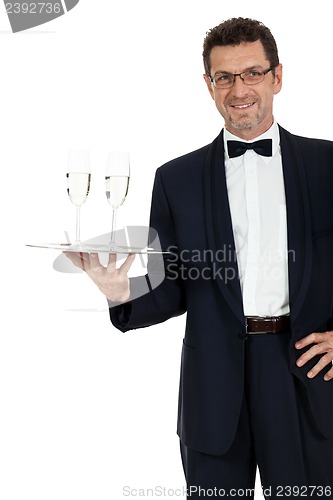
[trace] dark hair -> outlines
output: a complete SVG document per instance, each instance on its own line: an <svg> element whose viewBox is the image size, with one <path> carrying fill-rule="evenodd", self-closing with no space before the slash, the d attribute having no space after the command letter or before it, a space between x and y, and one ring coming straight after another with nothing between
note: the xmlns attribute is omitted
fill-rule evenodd
<svg viewBox="0 0 333 500"><path fill-rule="evenodd" d="M274 38L269 29L261 22L248 18L232 18L223 22L219 25L209 30L206 34L203 47L203 60L206 74L210 75L210 53L214 46L236 46L248 42L253 42L260 40L264 48L265 54L272 67L276 67L279 63L277 46Z"/></svg>

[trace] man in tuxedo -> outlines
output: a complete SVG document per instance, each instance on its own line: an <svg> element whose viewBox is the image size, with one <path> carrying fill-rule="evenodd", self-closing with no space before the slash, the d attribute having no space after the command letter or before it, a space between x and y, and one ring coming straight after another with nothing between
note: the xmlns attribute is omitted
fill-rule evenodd
<svg viewBox="0 0 333 500"><path fill-rule="evenodd" d="M154 273L154 259L150 259L147 277L127 279L127 274L134 257L130 255L118 270L112 254L107 267L100 266L97 254L71 255L72 262L83 268L109 300L111 321L122 331L145 327L187 312L186 330L183 344L179 400L178 431L189 498L216 497L253 498L256 470L258 466L265 497L270 499L290 497L332 498L333 480L333 142L295 136L278 125L273 116L273 99L282 87L282 70L275 41L269 29L256 20L238 18L228 20L208 32L204 42L204 78L209 92L225 122L223 130L211 144L167 163L157 170L153 192L150 224L158 233L163 250L169 251L165 258L165 280L156 288L149 286ZM307 85L311 85L311 71L305 68L302 77Z"/></svg>

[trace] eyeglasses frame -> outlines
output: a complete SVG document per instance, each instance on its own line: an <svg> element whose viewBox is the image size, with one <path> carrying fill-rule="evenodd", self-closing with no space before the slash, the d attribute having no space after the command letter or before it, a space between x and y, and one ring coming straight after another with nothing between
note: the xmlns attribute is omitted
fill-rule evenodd
<svg viewBox="0 0 333 500"><path fill-rule="evenodd" d="M253 83L246 83L243 78L242 76L243 74L252 71L250 70L246 70L242 72L237 74L227 73L225 73L234 77L232 84L225 87L217 87L214 80L215 76L222 72L217 72L214 76L208 75L207 75L209 78L213 86L218 89L223 89L230 88L234 85L236 77L239 76L245 85L250 85L248 86L256 85L262 82L263 81L265 76L271 71L276 68L276 66L272 66L267 69L262 71L263 75L263 79L259 82Z"/></svg>

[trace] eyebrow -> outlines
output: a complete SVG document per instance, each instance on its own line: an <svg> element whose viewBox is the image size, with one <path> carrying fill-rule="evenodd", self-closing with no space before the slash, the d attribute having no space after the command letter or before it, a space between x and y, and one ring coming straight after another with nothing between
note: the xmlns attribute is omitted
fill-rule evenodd
<svg viewBox="0 0 333 500"><path fill-rule="evenodd" d="M250 71L255 69L259 69L262 70L263 68L263 66L259 64L258 65L254 65L250 67L245 68L244 70L239 73L245 73L243 72ZM217 74L233 74L233 73L223 70L217 70L214 76Z"/></svg>

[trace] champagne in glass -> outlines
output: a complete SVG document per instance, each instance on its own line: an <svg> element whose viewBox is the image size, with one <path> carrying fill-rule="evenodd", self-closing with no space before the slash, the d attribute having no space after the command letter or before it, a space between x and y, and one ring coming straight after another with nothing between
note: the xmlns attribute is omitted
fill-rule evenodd
<svg viewBox="0 0 333 500"><path fill-rule="evenodd" d="M128 191L130 172L129 154L126 152L109 152L105 176L106 188L106 196L108 201L112 208L112 221L111 234L110 249L115 245L116 220L117 210L125 201Z"/></svg>
<svg viewBox="0 0 333 500"><path fill-rule="evenodd" d="M76 207L76 238L75 245L80 246L81 242L80 237L80 209L82 205L86 200L89 193L91 176L89 161L89 152L86 150L70 150L68 156L67 171L66 175L67 181L67 192L71 201Z"/></svg>

